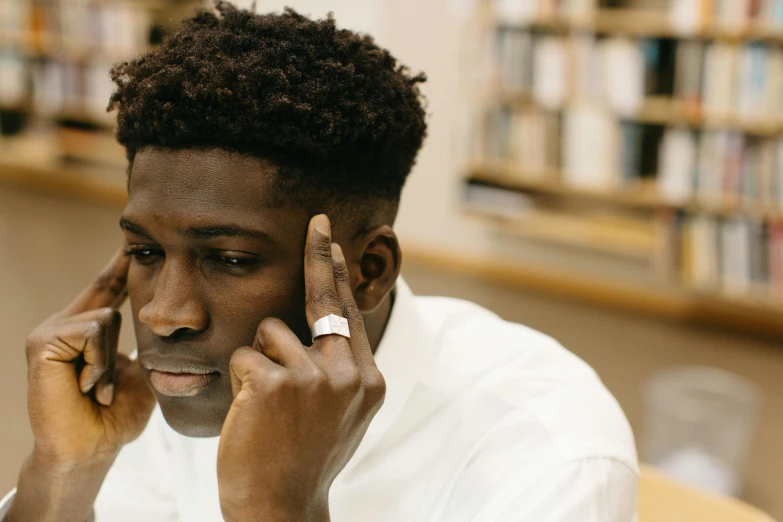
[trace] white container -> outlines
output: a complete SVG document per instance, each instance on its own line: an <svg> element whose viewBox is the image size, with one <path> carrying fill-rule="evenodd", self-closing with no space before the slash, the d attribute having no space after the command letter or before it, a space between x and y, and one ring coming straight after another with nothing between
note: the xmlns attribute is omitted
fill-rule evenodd
<svg viewBox="0 0 783 522"><path fill-rule="evenodd" d="M735 374L715 368L692 366L683 366L666 370L655 375L644 384L644 396L646 411L645 431L642 443L642 459L676 479L694 486L721 494L733 496L739 495L746 458L756 427L761 400L760 392L751 382Z"/></svg>

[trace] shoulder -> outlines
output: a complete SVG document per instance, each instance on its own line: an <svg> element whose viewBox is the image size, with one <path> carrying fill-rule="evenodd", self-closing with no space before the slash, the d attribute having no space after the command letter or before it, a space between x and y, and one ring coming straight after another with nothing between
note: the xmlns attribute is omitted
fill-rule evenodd
<svg viewBox="0 0 783 522"><path fill-rule="evenodd" d="M538 447L553 459L565 463L591 458L615 459L635 472L637 464L633 435L627 420L618 403L591 367L552 338L531 328L504 320L497 315L473 303L455 299L435 297L416 297L417 309L434 335L435 341L433 359L428 378L431 384L451 396L480 396L497 404L506 412L494 430L508 434L517 431L526 438L536 433Z"/></svg>

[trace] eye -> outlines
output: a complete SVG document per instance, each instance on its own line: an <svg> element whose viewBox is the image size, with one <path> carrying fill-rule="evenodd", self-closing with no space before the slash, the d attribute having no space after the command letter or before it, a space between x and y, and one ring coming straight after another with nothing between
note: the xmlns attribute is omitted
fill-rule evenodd
<svg viewBox="0 0 783 522"><path fill-rule="evenodd" d="M232 269L238 269L255 267L260 264L260 260L256 256L244 255L232 255L223 253L225 254L216 254L211 256L211 260L218 263L223 266Z"/></svg>
<svg viewBox="0 0 783 522"><path fill-rule="evenodd" d="M145 247L132 247L125 252L125 256L131 256L134 260L134 261L144 265L148 265L153 263L160 258L164 257L164 252L160 249Z"/></svg>

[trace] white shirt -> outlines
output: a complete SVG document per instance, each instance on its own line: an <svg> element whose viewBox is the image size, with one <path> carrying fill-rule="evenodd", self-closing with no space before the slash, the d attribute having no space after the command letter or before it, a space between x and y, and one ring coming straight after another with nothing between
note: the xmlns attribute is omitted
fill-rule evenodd
<svg viewBox="0 0 783 522"><path fill-rule="evenodd" d="M387 384L387 397L353 458L334 483L330 493L331 519L336 522L629 522L635 519L638 470L632 432L619 406L591 368L552 339L527 327L503 321L496 315L472 303L448 298L414 297L404 281L399 280L391 316L375 358ZM184 437L169 428L158 408L141 437L123 449L105 481L95 505L96 522L216 522L222 520L218 498L216 459L219 438L199 439Z"/></svg>

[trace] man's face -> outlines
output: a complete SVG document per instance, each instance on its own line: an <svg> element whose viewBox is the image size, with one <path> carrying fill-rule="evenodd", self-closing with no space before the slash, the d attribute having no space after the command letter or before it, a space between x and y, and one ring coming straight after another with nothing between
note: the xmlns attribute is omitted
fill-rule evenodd
<svg viewBox="0 0 783 522"><path fill-rule="evenodd" d="M253 158L221 151L169 150L146 148L138 152L131 172L128 203L123 215L122 226L133 257L128 277L128 286L140 362L168 423L178 432L192 436L218 436L232 400L229 361L235 349L253 344L256 328L264 317L273 316L284 320L303 341L310 335L304 315L303 251L309 217L304 209L273 204L274 169Z"/></svg>

